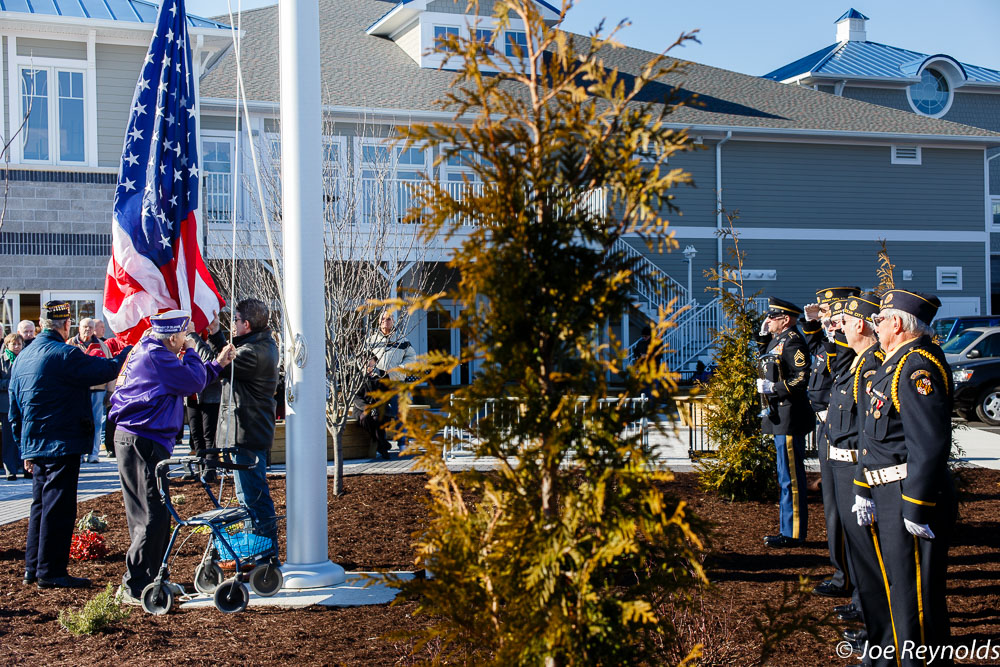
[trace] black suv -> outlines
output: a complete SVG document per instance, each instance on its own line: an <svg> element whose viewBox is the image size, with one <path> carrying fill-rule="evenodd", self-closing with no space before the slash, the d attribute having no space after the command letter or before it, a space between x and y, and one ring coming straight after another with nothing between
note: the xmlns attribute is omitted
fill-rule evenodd
<svg viewBox="0 0 1000 667"><path fill-rule="evenodd" d="M995 426L1000 425L1000 358L984 358L960 362L952 366L954 389L954 411L960 416L967 419L973 414L984 423Z"/></svg>

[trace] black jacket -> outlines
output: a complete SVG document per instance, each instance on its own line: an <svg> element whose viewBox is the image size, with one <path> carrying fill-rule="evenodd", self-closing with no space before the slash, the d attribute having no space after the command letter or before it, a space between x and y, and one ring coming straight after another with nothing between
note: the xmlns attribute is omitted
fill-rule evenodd
<svg viewBox="0 0 1000 667"><path fill-rule="evenodd" d="M236 446L259 451L270 449L273 442L276 410L275 392L278 381L278 349L267 328L232 339L237 351L232 366L234 411L236 424L235 441ZM229 381L231 369L225 368L222 375L224 381Z"/></svg>
<svg viewBox="0 0 1000 667"><path fill-rule="evenodd" d="M809 374L808 350L804 340L796 328L792 327L773 337L769 335L760 336L757 340L761 352L759 373L762 377L775 383L774 393L767 397L769 407L768 414L762 418L762 429L765 434L784 435L805 435L814 428L815 418L806 393Z"/></svg>
<svg viewBox="0 0 1000 667"><path fill-rule="evenodd" d="M188 337L195 341L195 350L203 362L207 363L216 359L219 353L226 344L226 340L223 332L219 331L209 336L208 341L203 340L197 333L189 333ZM204 390L198 393L198 403L221 403L222 393L221 376L229 374L225 368L222 374L207 385Z"/></svg>

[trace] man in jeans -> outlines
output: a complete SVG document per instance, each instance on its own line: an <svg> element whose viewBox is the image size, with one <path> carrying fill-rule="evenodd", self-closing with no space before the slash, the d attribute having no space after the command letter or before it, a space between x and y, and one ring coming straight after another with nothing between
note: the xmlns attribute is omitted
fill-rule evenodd
<svg viewBox="0 0 1000 667"><path fill-rule="evenodd" d="M266 455L273 443L276 408L275 392L278 381L278 350L268 325L269 312L267 306L259 299L246 299L237 303L233 317L234 345L236 349L231 371L222 375L224 382L231 382L235 417L235 433L234 444L239 450L233 459L238 463L254 465L251 470L235 470L235 488L238 498L250 511L257 523L260 533L273 539L277 539L274 508L266 478Z"/></svg>

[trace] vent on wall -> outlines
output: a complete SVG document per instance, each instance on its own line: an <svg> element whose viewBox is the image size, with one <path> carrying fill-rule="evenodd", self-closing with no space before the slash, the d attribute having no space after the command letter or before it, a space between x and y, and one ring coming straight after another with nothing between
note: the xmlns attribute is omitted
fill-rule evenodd
<svg viewBox="0 0 1000 667"><path fill-rule="evenodd" d="M936 268L937 279L936 284L937 290L962 290L962 267L946 267L940 266Z"/></svg>
<svg viewBox="0 0 1000 667"><path fill-rule="evenodd" d="M891 164L902 164L921 165L921 147L909 145L892 145Z"/></svg>

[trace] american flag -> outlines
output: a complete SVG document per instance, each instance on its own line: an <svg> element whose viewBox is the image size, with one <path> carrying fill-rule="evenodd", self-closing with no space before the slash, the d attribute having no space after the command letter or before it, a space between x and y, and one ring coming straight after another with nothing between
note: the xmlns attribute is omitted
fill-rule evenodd
<svg viewBox="0 0 1000 667"><path fill-rule="evenodd" d="M104 301L105 317L119 337L134 343L148 325L148 317L161 311L179 308L191 312L197 330L205 328L224 303L204 263L197 244L196 217L199 190L195 90L184 0L164 0L160 7L155 30L134 93L115 196L112 229L112 255L108 265Z"/></svg>

